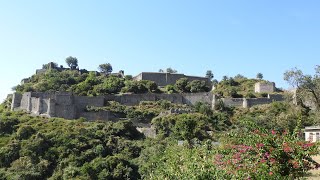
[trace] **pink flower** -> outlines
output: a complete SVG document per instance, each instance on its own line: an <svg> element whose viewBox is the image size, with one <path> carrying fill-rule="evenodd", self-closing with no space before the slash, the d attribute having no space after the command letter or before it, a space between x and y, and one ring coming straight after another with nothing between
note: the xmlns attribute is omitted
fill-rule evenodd
<svg viewBox="0 0 320 180"><path fill-rule="evenodd" d="M273 171L272 173L270 170L269 175L273 175Z"/></svg>
<svg viewBox="0 0 320 180"><path fill-rule="evenodd" d="M261 148L265 145L262 143L260 143L256 145L257 148Z"/></svg>
<svg viewBox="0 0 320 180"><path fill-rule="evenodd" d="M264 155L265 157L265 158L269 159L270 155L267 151Z"/></svg>
<svg viewBox="0 0 320 180"><path fill-rule="evenodd" d="M272 130L271 132L274 136L276 133L276 131Z"/></svg>

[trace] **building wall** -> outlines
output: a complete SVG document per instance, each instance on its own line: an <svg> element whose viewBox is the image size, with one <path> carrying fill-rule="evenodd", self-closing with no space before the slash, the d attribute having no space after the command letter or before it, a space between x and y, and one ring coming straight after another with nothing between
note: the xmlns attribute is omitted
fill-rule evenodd
<svg viewBox="0 0 320 180"><path fill-rule="evenodd" d="M12 110L24 110L30 113L50 117L59 117L67 119L76 119L81 117L85 117L89 120L101 119L102 120L112 120L113 118L117 118L114 114L106 112L85 112L86 106L104 107L106 101L115 101L125 105L137 105L142 101L150 101L167 100L173 103L193 105L197 102L204 102L214 106L217 101L216 97L211 92L205 93L194 93L172 94L156 94L152 93L142 94L133 94L111 95L93 97L81 96L76 96L69 93L32 93L28 92L21 95L15 94L13 95L12 106ZM222 100L226 106L244 107L245 108L256 105L267 104L282 99L278 96L269 96L269 98L255 98L251 99L241 98L223 98Z"/></svg>
<svg viewBox="0 0 320 180"><path fill-rule="evenodd" d="M208 86L211 86L210 81L208 78L202 77L191 76L187 76L183 74L179 74L173 73L174 74L169 73L165 73L149 72L143 72L133 78L133 79L138 81L143 80L148 80L156 82L157 85L160 86L165 86L170 84L173 85L177 82L176 81L182 78L187 78L190 80L188 81L198 80L205 81Z"/></svg>
<svg viewBox="0 0 320 180"><path fill-rule="evenodd" d="M320 129L316 130L308 131L305 132L305 139L306 141L315 142L320 141Z"/></svg>
<svg viewBox="0 0 320 180"><path fill-rule="evenodd" d="M232 107L243 107L244 99L245 98L222 98L222 100L225 106Z"/></svg>
<svg viewBox="0 0 320 180"><path fill-rule="evenodd" d="M270 83L259 82L255 84L255 92L258 93L271 93L275 92L275 83L272 82Z"/></svg>

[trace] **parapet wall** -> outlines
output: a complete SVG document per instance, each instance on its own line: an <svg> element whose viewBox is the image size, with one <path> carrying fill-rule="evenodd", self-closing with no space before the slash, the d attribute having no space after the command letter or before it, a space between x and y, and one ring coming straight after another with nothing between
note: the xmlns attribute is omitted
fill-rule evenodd
<svg viewBox="0 0 320 180"><path fill-rule="evenodd" d="M259 82L255 84L255 92L258 93L271 93L275 92L275 83L273 82Z"/></svg>
<svg viewBox="0 0 320 180"><path fill-rule="evenodd" d="M151 93L143 94L133 94L111 95L91 97L85 96L77 96L70 93L44 93L29 92L22 94L14 93L13 97L11 110L23 110L28 112L32 114L45 116L50 117L59 117L67 119L76 119L82 117L86 118L89 120L108 120L116 118L112 113L108 112L86 112L85 110L87 106L104 107L106 101L115 101L127 106L138 105L142 101L150 101L167 100L173 103L193 105L199 101L205 102L211 104L213 99L212 93L197 93L175 94L155 94Z"/></svg>
<svg viewBox="0 0 320 180"><path fill-rule="evenodd" d="M205 77L187 76L183 74L173 73L166 73L148 72L143 72L141 73L133 78L133 79L138 81L141 80L148 80L153 81L159 86L165 86L170 84L172 85L176 83L176 81L182 78L188 78L189 81L198 80L205 81L208 86L211 86L210 80L209 79Z"/></svg>
<svg viewBox="0 0 320 180"><path fill-rule="evenodd" d="M85 96L77 96L70 93L41 93L27 92L23 94L13 93L11 110L23 110L32 114L50 117L59 117L67 119L76 119L82 117L84 117L89 120L108 120L116 118L115 115L109 112L86 112L86 106L104 107L107 101L115 101L121 104L130 106L137 105L142 101L150 101L167 100L173 103L182 104L193 105L197 102L202 102L211 104L213 108L217 101L216 97L211 92L203 93L166 94L156 94L152 93L142 94L133 94L111 95L91 97ZM274 101L278 101L283 100L282 95L269 95L268 98L254 98L250 99L242 98L223 98L221 99L226 106L232 106L245 108L256 105L268 104Z"/></svg>
<svg viewBox="0 0 320 180"><path fill-rule="evenodd" d="M248 108L257 105L269 104L275 101L283 101L284 99L283 95L279 94L275 94L273 95L269 94L267 98L223 98L221 99L225 106L232 107L237 107ZM217 100L214 100L214 102L217 102Z"/></svg>

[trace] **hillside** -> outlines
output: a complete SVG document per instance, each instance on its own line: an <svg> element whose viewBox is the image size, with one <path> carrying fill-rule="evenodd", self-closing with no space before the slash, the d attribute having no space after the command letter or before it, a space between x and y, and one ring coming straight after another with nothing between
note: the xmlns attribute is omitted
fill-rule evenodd
<svg viewBox="0 0 320 180"><path fill-rule="evenodd" d="M153 81L147 80L135 81L130 74L125 76L123 74L100 71L101 72L75 69L69 68L59 68L56 63L43 64L43 69L37 70L37 73L29 77L22 80L22 83L13 88L17 93L30 92L71 92L77 95L86 96L96 96L109 94L130 93L145 93L149 92L154 93L162 93L185 92L206 92L210 90L206 82L199 80L188 80L187 78L183 78L175 84L171 84L159 89L158 85Z"/></svg>
<svg viewBox="0 0 320 180"><path fill-rule="evenodd" d="M82 117L70 120L59 118L51 118L28 114L23 111L10 111L12 96L0 105L0 179L142 179L264 179L282 179L301 178L307 176L307 171L319 166L311 157L318 154L318 144L305 141L302 137L303 127L320 124L319 113L318 109L311 109L300 102L294 105L291 100L243 108L228 107L220 104L212 109L212 105L201 101L194 104L176 104L167 100L143 101L135 105L125 105L115 101L105 101L103 106L86 106L85 112L110 112L116 114L117 118L109 121L93 120L89 121ZM125 89L130 89L128 84L132 83L140 87L153 81L135 81L120 77L101 75L92 72L83 74L78 71L68 69L61 71L50 69L44 72L33 76L26 82L16 88L17 92L32 91L41 92L69 91L87 96L106 95L112 93L120 93ZM238 95L252 93L251 87L257 80L243 78L235 80L231 79L221 81L215 90L224 93L227 89L234 88ZM175 91L182 90L189 85L187 79L181 79L176 84L171 86ZM154 132L153 136L147 137L138 131L137 126L142 126ZM146 88L149 93L152 88ZM115 88L120 84L122 88ZM103 90L97 91L101 86Z"/></svg>

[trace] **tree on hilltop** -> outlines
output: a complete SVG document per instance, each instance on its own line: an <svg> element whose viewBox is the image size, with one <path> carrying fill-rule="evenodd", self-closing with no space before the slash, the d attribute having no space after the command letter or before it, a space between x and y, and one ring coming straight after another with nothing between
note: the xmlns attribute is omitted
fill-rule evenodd
<svg viewBox="0 0 320 180"><path fill-rule="evenodd" d="M178 71L174 69L173 69L170 67L166 69L166 72L169 73L177 73Z"/></svg>
<svg viewBox="0 0 320 180"><path fill-rule="evenodd" d="M257 79L262 80L263 78L263 74L262 73L258 73L256 76Z"/></svg>
<svg viewBox="0 0 320 180"><path fill-rule="evenodd" d="M112 65L110 63L106 63L104 64L100 64L98 68L100 72L107 74L110 74L113 70Z"/></svg>
<svg viewBox="0 0 320 180"><path fill-rule="evenodd" d="M308 108L308 104L312 103L319 112L320 108L320 88L319 90L320 84L320 66L316 66L315 71L316 71L315 75L306 75L300 70L296 68L290 70L285 72L284 75L284 80L295 88L297 89L296 92L296 98L297 104L298 104L305 108Z"/></svg>
<svg viewBox="0 0 320 180"><path fill-rule="evenodd" d="M214 78L214 75L211 70L207 70L206 75L205 77L211 80Z"/></svg>
<svg viewBox="0 0 320 180"><path fill-rule="evenodd" d="M66 61L67 65L71 68L69 69L76 69L78 65L78 61L76 57L68 56L70 57L67 57L65 61Z"/></svg>

